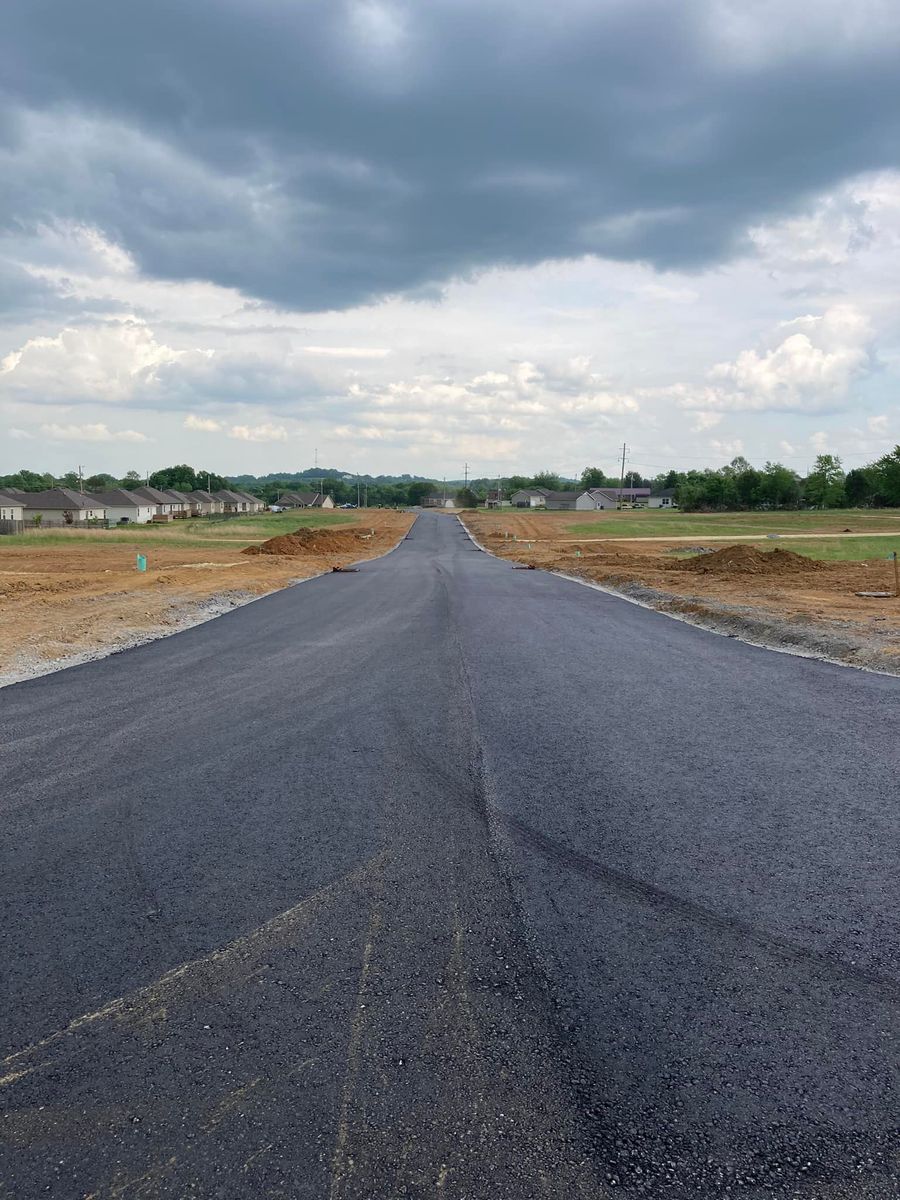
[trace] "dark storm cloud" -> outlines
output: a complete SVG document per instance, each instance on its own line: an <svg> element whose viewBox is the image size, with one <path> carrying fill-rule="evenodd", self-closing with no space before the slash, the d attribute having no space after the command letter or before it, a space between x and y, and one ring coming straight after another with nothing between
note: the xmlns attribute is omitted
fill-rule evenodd
<svg viewBox="0 0 900 1200"><path fill-rule="evenodd" d="M416 292L452 277L499 264L525 264L592 253L677 268L708 264L732 253L748 223L795 208L813 193L862 170L898 165L900 90L895 29L867 38L849 37L817 9L816 27L804 38L804 6L737 10L741 23L723 38L730 9L723 3L512 3L439 0L427 5L344 3L334 0L154 0L143 5L105 0L15 0L5 6L0 76L6 89L0 131L0 215L14 223L70 219L92 223L123 244L150 275L213 280L286 305L314 309L345 306L390 292ZM785 45L765 27L774 12L785 18Z"/></svg>

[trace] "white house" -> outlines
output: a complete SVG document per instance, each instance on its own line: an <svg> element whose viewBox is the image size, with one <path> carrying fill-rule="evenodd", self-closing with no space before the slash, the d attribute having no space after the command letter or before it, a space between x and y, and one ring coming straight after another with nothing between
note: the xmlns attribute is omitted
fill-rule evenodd
<svg viewBox="0 0 900 1200"><path fill-rule="evenodd" d="M517 490L511 494L511 505L520 508L531 508L546 507L547 498L550 494L549 489L541 488L528 488Z"/></svg>
<svg viewBox="0 0 900 1200"><path fill-rule="evenodd" d="M23 521L25 508L23 495L0 489L0 520L17 521Z"/></svg>
<svg viewBox="0 0 900 1200"><path fill-rule="evenodd" d="M155 515L171 518L180 506L173 497L158 489L148 486L144 486L133 490L134 494L153 504L155 508Z"/></svg>
<svg viewBox="0 0 900 1200"><path fill-rule="evenodd" d="M197 489L188 494L188 498L191 503L193 514L204 516L223 513L224 509L223 502L205 490Z"/></svg>
<svg viewBox="0 0 900 1200"><path fill-rule="evenodd" d="M650 497L650 488L642 487L612 487L610 488L592 488L587 490L579 495L575 505L577 510L582 511L613 509L620 507L620 503L631 506L647 504Z"/></svg>
<svg viewBox="0 0 900 1200"><path fill-rule="evenodd" d="M667 488L651 493L648 504L650 508L674 509L678 507L675 497L675 488Z"/></svg>
<svg viewBox="0 0 900 1200"><path fill-rule="evenodd" d="M106 520L106 507L96 497L67 488L55 488L37 492L30 492L25 495L25 522L41 523L45 521L61 524L70 525L85 523L91 520Z"/></svg>
<svg viewBox="0 0 900 1200"><path fill-rule="evenodd" d="M150 522L156 512L156 506L149 500L136 494L135 492L120 488L102 492L92 493L93 497L106 508L107 518L110 522L121 524L138 524Z"/></svg>
<svg viewBox="0 0 900 1200"><path fill-rule="evenodd" d="M172 500L173 504L172 515L175 517L185 518L191 515L192 507L191 501L186 494L175 489L164 489L164 494Z"/></svg>

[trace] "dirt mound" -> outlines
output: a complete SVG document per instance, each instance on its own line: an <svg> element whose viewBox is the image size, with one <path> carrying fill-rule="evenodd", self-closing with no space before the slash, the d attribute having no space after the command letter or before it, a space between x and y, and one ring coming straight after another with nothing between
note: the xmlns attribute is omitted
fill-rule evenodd
<svg viewBox="0 0 900 1200"><path fill-rule="evenodd" d="M258 545L245 548L241 553L254 556L259 554L300 556L357 553L363 543L358 533L352 532L301 527L292 533L276 536Z"/></svg>
<svg viewBox="0 0 900 1200"><path fill-rule="evenodd" d="M721 574L790 575L815 572L821 569L821 563L790 551L779 548L769 552L761 551L752 546L738 544L703 554L679 564L682 569L700 573Z"/></svg>

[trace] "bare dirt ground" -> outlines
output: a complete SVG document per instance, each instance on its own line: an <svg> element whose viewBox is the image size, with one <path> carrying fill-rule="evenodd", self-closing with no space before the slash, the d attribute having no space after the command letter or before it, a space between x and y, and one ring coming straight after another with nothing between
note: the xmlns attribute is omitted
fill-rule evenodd
<svg viewBox="0 0 900 1200"><path fill-rule="evenodd" d="M206 528L199 522L190 522L190 533L176 525L156 530L37 533L0 539L0 686L100 656L188 627L255 598L332 568L385 553L403 537L414 519L409 514L368 509L353 516L352 522L304 528L300 542L285 553L244 553L247 547L257 548L274 528L290 534L299 523L290 515L233 521ZM136 570L136 553L147 554L148 568L145 574Z"/></svg>
<svg viewBox="0 0 900 1200"><path fill-rule="evenodd" d="M776 548L761 535L753 544L723 535L602 539L607 514L561 512L535 515L505 511L468 513L462 518L475 538L495 555L591 581L702 625L755 642L900 674L900 600L894 596L894 566L882 556L861 561L824 561L806 557L816 532L804 532L805 557L793 554L790 541ZM570 527L596 524L596 532L579 539ZM858 591L890 592L890 598L867 598L856 595ZM821 538L841 536L827 529Z"/></svg>

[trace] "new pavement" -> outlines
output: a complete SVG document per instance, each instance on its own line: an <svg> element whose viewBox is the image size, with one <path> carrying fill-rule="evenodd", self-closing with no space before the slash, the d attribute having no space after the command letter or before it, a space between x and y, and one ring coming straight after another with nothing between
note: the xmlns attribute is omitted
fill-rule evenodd
<svg viewBox="0 0 900 1200"><path fill-rule="evenodd" d="M0 691L0 1110L0 1196L134 1200L150 1197L392 1198L779 1197L882 1200L898 1194L898 680L769 652L698 630L542 572L519 571L478 551L452 517L425 512L396 551L353 572L322 576L169 639Z"/></svg>

